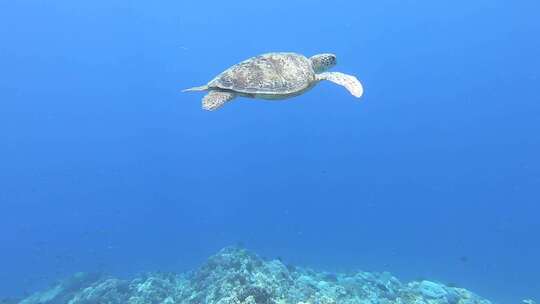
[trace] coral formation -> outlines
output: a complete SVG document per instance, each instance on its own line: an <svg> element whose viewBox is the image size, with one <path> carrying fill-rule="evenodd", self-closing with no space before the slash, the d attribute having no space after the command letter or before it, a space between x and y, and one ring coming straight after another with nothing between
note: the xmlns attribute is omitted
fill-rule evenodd
<svg viewBox="0 0 540 304"><path fill-rule="evenodd" d="M129 280L123 280L92 274L79 273L46 291L35 294L21 301L20 304L173 304L177 303L186 304L491 304L488 300L482 298L467 290L429 281L417 281L404 284L387 272L381 273L358 272L353 274L332 274L299 267L287 266L278 260L267 261L244 249L229 246L208 259L206 263L194 272L185 274L161 273L148 273Z"/></svg>

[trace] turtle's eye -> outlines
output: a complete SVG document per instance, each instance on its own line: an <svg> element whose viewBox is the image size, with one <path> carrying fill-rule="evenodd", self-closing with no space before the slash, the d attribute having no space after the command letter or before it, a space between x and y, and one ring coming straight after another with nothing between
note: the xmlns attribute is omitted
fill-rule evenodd
<svg viewBox="0 0 540 304"><path fill-rule="evenodd" d="M327 60L327 64L331 66L336 64L336 57L334 56L329 56Z"/></svg>

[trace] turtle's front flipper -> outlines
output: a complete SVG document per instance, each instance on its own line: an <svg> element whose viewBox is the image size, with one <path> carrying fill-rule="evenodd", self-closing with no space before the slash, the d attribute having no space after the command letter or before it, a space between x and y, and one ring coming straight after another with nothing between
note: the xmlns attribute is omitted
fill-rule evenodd
<svg viewBox="0 0 540 304"><path fill-rule="evenodd" d="M222 106L227 102L230 101L236 97L234 93L222 91L210 91L208 94L203 97L202 104L202 108L206 110L212 111L217 109Z"/></svg>
<svg viewBox="0 0 540 304"><path fill-rule="evenodd" d="M363 88L361 84L356 77L342 73L338 72L326 72L317 74L317 80L327 80L335 83L344 87L354 96L360 98L363 94Z"/></svg>

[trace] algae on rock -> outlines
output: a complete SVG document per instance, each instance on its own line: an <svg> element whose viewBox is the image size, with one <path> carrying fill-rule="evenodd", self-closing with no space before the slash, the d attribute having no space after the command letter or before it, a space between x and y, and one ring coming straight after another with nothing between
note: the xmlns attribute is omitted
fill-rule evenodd
<svg viewBox="0 0 540 304"><path fill-rule="evenodd" d="M78 274L46 291L35 294L20 302L20 304L210 304L441 304L492 304L487 300L483 299L469 291L429 281L413 282L404 284L387 272L379 273L358 272L353 274L332 274L299 267L286 266L279 260L265 261L250 251L234 247L228 247L211 257L196 271L186 274L160 273L149 273L127 280L84 274Z"/></svg>

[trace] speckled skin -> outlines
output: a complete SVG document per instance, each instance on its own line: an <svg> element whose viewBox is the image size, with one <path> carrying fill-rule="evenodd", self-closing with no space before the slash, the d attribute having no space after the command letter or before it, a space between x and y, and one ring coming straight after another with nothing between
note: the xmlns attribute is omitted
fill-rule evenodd
<svg viewBox="0 0 540 304"><path fill-rule="evenodd" d="M294 53L270 53L251 58L233 66L222 73L208 83L208 89L214 89L234 92L241 96L266 99L283 99L299 95L310 89L317 83L315 72L309 59L302 55Z"/></svg>

